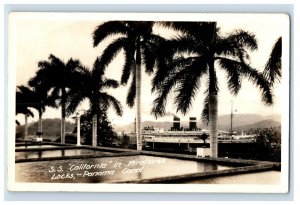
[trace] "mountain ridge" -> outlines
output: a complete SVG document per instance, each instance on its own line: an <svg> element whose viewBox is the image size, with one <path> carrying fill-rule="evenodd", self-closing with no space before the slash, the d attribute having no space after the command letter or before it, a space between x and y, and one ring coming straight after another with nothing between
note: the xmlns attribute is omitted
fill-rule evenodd
<svg viewBox="0 0 300 205"><path fill-rule="evenodd" d="M277 127L281 125L280 115L263 116L256 114L235 114L233 117L233 131L246 131L250 129L257 128ZM60 136L60 130L61 118L54 118L50 119L46 118L48 119L43 119L43 129L44 135ZM171 129L173 125L173 121L142 121L142 127L151 126L158 128L163 128L167 130ZM228 131L230 130L230 115L220 115L218 122L218 129ZM134 123L130 123L125 125L114 125L114 130L117 132L123 132L121 131L130 132L134 132ZM28 130L29 135L34 135L37 130L37 122L29 123ZM66 132L72 132L74 129L76 123L66 121ZM189 124L189 121L187 121L188 117L185 117L183 121L181 118L180 126L185 127L183 128L188 128ZM209 129L208 126L202 124L198 118L197 123L197 127L204 129ZM22 126L17 126L17 132L24 132L24 125L20 125Z"/></svg>

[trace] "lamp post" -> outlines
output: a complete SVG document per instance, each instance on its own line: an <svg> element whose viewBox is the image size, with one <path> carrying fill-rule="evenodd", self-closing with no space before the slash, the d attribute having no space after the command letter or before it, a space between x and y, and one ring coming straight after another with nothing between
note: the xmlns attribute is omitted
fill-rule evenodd
<svg viewBox="0 0 300 205"><path fill-rule="evenodd" d="M81 116L79 112L76 112L76 115L72 118L76 120L77 124L77 146L81 146L81 142L80 129L80 116Z"/></svg>

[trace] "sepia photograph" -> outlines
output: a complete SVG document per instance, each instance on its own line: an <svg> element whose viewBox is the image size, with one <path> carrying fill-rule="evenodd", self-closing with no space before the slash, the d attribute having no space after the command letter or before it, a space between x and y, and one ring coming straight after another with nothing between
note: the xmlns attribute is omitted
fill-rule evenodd
<svg viewBox="0 0 300 205"><path fill-rule="evenodd" d="M188 14L184 13L99 13L11 12L9 16L8 45L9 131L8 142L8 190L13 191L79 191L102 192L183 192L288 193L289 175L289 112L290 20L287 14L223 13Z"/></svg>

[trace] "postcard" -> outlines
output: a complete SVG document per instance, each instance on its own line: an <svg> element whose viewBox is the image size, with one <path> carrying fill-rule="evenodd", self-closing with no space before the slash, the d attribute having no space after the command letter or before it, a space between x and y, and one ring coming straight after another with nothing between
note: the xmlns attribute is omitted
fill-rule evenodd
<svg viewBox="0 0 300 205"><path fill-rule="evenodd" d="M290 57L290 20L287 14L237 13L91 13L22 12L9 13L8 49L9 128L8 161L8 191L134 192L277 193L288 193L289 179L289 79Z"/></svg>

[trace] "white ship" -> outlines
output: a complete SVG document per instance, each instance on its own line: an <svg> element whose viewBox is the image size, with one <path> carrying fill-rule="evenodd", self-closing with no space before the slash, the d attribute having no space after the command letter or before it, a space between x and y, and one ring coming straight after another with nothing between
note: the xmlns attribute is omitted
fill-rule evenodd
<svg viewBox="0 0 300 205"><path fill-rule="evenodd" d="M173 127L169 130L165 130L161 128L145 127L142 132L143 140L146 144L151 143L175 143L182 144L180 143L195 144L200 144L204 143L203 135L207 135L207 139L205 139L205 143L209 143L209 130L197 128L196 123L196 117L190 117L189 128L183 129L180 125L180 118L174 116L173 123ZM235 132L222 131L220 129L218 132L218 143L250 143L255 142L255 135L244 135L243 133L239 135Z"/></svg>

